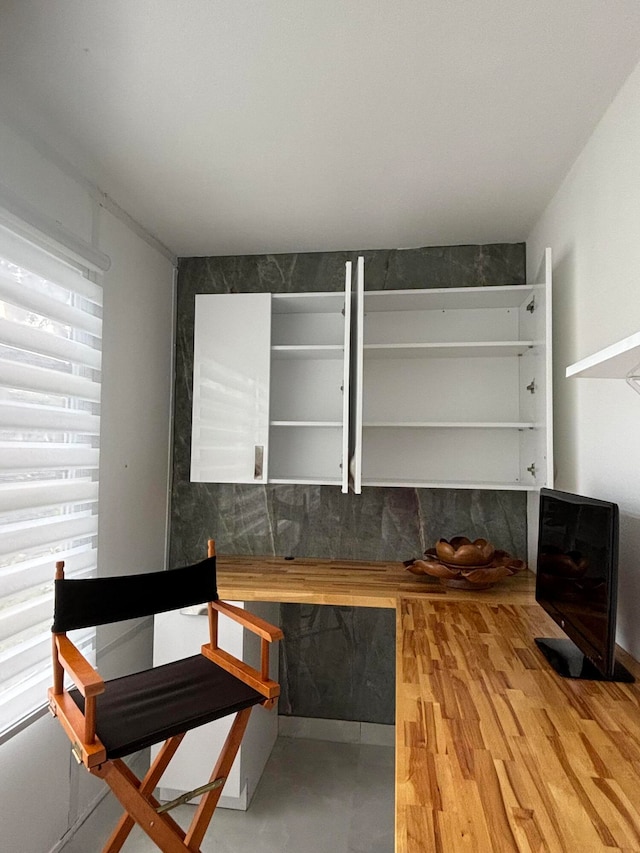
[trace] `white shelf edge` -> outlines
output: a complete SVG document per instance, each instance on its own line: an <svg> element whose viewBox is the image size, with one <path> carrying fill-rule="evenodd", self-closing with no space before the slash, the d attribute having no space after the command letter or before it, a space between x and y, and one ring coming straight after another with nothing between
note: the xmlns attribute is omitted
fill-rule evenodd
<svg viewBox="0 0 640 853"><path fill-rule="evenodd" d="M267 480L269 484L280 485L314 485L341 486L343 482L338 478L329 478L293 476L291 477L271 477Z"/></svg>
<svg viewBox="0 0 640 853"><path fill-rule="evenodd" d="M447 349L479 347L487 348L496 347L502 348L517 347L532 348L537 342L532 340L510 341L498 340L500 341L463 341L443 342L439 341L423 342L419 342L369 343L364 343L364 349L401 349L406 348L433 349L438 348Z"/></svg>
<svg viewBox="0 0 640 853"><path fill-rule="evenodd" d="M343 355L344 349L343 344L331 344L327 345L275 345L271 346L271 355L275 358L314 358L318 359L325 358L338 358Z"/></svg>
<svg viewBox="0 0 640 853"><path fill-rule="evenodd" d="M390 422L363 422L363 428L444 428L493 429L534 429L540 426L533 422L441 422L437 421L421 422Z"/></svg>
<svg viewBox="0 0 640 853"><path fill-rule="evenodd" d="M364 344L364 358L399 358L438 357L483 358L519 357L539 346L539 342L532 340L522 341L498 341L403 343L374 343Z"/></svg>
<svg viewBox="0 0 640 853"><path fill-rule="evenodd" d="M398 295L406 296L416 294L428 296L435 296L453 294L471 294L476 293L485 294L511 293L523 294L545 286L540 282L531 284L484 285L456 287L432 288L376 289L365 289L365 297L381 294Z"/></svg>
<svg viewBox="0 0 640 853"><path fill-rule="evenodd" d="M570 365L566 369L566 378L624 378L640 364L640 332L636 332L630 336L619 341Z"/></svg>
<svg viewBox="0 0 640 853"><path fill-rule="evenodd" d="M362 486L383 487L424 488L469 489L505 490L514 491L536 491L541 487L537 485L526 485L519 482L507 483L503 482L483 481L475 482L455 480L450 481L434 480L399 480L395 479L371 478L363 476L362 481Z"/></svg>
<svg viewBox="0 0 640 853"><path fill-rule="evenodd" d="M342 428L343 425L341 421L305 421L283 420L274 420L268 425L278 427L318 427L322 428L326 427L333 428Z"/></svg>

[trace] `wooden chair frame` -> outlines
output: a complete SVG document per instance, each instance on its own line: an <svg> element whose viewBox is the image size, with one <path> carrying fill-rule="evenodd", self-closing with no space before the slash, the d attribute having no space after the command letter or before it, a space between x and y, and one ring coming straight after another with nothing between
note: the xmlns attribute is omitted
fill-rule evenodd
<svg viewBox="0 0 640 853"><path fill-rule="evenodd" d="M248 723L252 707L237 712L208 783L190 794L194 796L204 791L189 829L185 832L166 812L173 804L162 807L152 794L186 733L181 733L166 740L144 778L139 780L121 758L108 759L105 748L96 734L96 697L109 689L96 670L64 633L53 633L53 685L48 692L51 713L58 718L70 739L74 756L91 774L104 780L126 810L103 849L103 853L117 853L121 848L136 822L164 853L199 853L200 845L209 825ZM264 696L259 704L268 709L275 707L280 691L279 684L269 678L269 644L283 637L281 629L244 610L222 601L208 602L209 642L201 647L201 654ZM261 640L261 670L257 670L218 647L218 614L223 614L259 636ZM84 715L63 686L65 671L85 699ZM64 563L56 564L56 579L64 578ZM216 556L214 540L209 540L208 557ZM178 801L186 802L187 794Z"/></svg>

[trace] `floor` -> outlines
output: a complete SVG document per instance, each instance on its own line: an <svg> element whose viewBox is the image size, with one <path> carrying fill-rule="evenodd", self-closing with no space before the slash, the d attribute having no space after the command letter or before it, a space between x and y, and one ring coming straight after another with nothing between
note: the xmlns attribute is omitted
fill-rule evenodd
<svg viewBox="0 0 640 853"><path fill-rule="evenodd" d="M394 751L392 747L280 737L277 741L248 812L223 809L216 811L202 846L202 853L315 853L392 853L394 846ZM65 847L63 853L98 853L120 811L110 794L91 818ZM135 827L123 849L127 853L158 853L157 849L142 831ZM173 815L184 827L189 821L195 807L187 805L176 808Z"/></svg>

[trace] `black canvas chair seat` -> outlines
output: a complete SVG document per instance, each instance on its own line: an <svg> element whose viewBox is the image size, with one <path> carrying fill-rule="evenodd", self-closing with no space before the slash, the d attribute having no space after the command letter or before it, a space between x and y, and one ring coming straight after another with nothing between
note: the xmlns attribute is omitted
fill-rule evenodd
<svg viewBox="0 0 640 853"><path fill-rule="evenodd" d="M260 703L265 697L200 654L191 657L105 682L106 691L97 698L97 721L96 734L104 745L109 759L122 757L204 724ZM78 707L84 713L84 698L77 689L68 691Z"/></svg>

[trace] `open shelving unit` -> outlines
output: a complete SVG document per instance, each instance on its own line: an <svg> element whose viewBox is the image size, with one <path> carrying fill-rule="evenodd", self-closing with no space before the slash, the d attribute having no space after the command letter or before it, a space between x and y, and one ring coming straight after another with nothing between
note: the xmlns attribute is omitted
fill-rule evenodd
<svg viewBox="0 0 640 853"><path fill-rule="evenodd" d="M348 457L350 325L350 301L343 292L335 293L272 294L270 355L271 361L268 482L284 484L340 485L344 492L348 490ZM350 287L350 277L346 283Z"/></svg>
<svg viewBox="0 0 640 853"><path fill-rule="evenodd" d="M366 291L362 264L358 268L358 310L356 364L355 448L352 469L355 492L366 486L395 486L535 490L546 482L549 468L546 430L550 415L550 388L548 364L548 342L551 262L549 254L544 265L544 281L531 285L518 285L388 291Z"/></svg>

